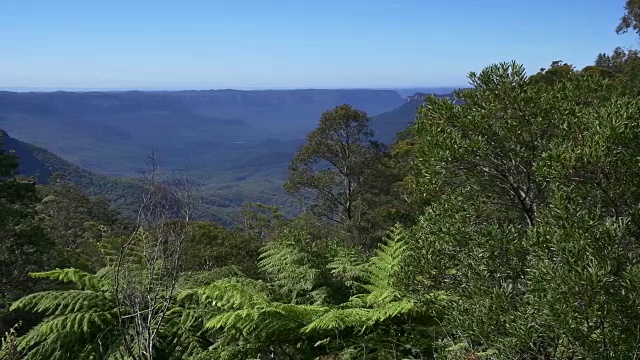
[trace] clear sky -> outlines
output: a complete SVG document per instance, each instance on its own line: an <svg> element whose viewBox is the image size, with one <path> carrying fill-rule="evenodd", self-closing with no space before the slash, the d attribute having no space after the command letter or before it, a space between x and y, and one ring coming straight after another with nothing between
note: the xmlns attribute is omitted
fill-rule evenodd
<svg viewBox="0 0 640 360"><path fill-rule="evenodd" d="M562 60L580 66L590 64L599 52L608 52L617 46L638 46L638 36L616 36L614 29L623 13L624 0L247 0L228 1L201 0L0 0L0 88L32 87L45 88L126 88L131 89L224 88L375 87L455 86L466 84L466 74L495 62L516 60L533 72L555 60Z"/></svg>

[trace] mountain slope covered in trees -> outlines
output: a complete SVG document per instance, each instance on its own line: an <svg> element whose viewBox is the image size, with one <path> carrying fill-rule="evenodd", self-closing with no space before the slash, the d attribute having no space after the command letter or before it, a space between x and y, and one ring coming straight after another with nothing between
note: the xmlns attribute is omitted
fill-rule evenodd
<svg viewBox="0 0 640 360"><path fill-rule="evenodd" d="M200 217L228 226L238 225L238 216L244 203L262 203L281 206L288 215L294 215L298 210L293 200L289 199L281 188L281 184L286 173L286 167L300 142L292 141L266 140L263 145L270 146L271 154L265 154L264 161L256 162L249 157L242 162L237 162L214 174L185 171L186 175L196 181L204 197ZM5 151L13 151L20 160L18 171L22 176L35 177L38 184L47 184L53 175L62 175L65 182L72 184L87 195L103 197L116 209L128 216L133 216L137 210L137 205L142 190L140 177L148 168L136 176L128 177L111 177L93 172L71 163L43 148L16 139L0 129L0 134ZM166 177L173 171L162 170L161 174Z"/></svg>
<svg viewBox="0 0 640 360"><path fill-rule="evenodd" d="M166 166L173 169L188 166L192 169L201 169L213 173L228 164L255 158L257 163L273 156L269 146L261 146L266 139L289 141L301 138L314 127L318 117L325 109L345 103L357 104L372 115L390 110L401 104L403 100L396 92L387 90L290 90L256 91L212 90L208 91L126 92L77 92L23 93L0 92L0 127L22 140L45 148L74 163L91 170L110 175L133 175L144 167L147 155L154 149Z"/></svg>
<svg viewBox="0 0 640 360"><path fill-rule="evenodd" d="M247 201L282 206L286 214L293 215L300 209L281 189L289 163L304 140L300 138L286 139L281 135L269 139L264 132L250 141L236 141L256 130L240 117L222 120L214 114L241 115L252 119L254 123L274 121L277 126L290 126L276 121L276 116L291 121L310 118L328 103L347 101L364 104L364 108L385 109L398 100L392 91L359 91L317 90L245 92L244 91L219 91L89 93L0 93L1 110L0 123L39 143L51 145L56 155L40 147L8 137L6 146L15 147L22 159L21 172L26 175L39 175L38 181L43 184L55 172L63 173L70 182L77 185L88 194L104 196L120 210L130 215L133 208L130 203L140 173L146 170L149 155L154 148L158 163L165 172L177 171L187 174L201 185L206 198L204 205L206 218L228 225L233 224L240 206ZM381 116L381 130L386 142L391 142L396 130L400 130L415 117L419 97L411 97L409 102Z"/></svg>
<svg viewBox="0 0 640 360"><path fill-rule="evenodd" d="M135 206L140 189L139 184L133 179L109 177L91 172L67 161L47 150L19 140L12 137L0 128L0 139L5 151L12 151L19 160L18 172L22 175L35 178L38 184L47 184L52 176L59 174L63 176L65 180L74 185L89 196L103 196L116 208L128 215L135 213Z"/></svg>
<svg viewBox="0 0 640 360"><path fill-rule="evenodd" d="M122 231L113 225L105 226L100 246L105 253L92 253L94 269L67 268L32 273L33 278L69 282L73 288L21 289L27 294L12 302L9 314L39 315L20 333L9 333L3 352L35 358L68 358L77 354L105 358L232 359L245 358L470 359L556 359L632 357L640 353L637 280L640 272L637 241L640 167L630 165L640 157L640 101L619 77L605 77L589 68L579 70L556 63L533 76L527 76L522 66L514 62L491 65L469 76L474 88L456 92L457 104L447 98L427 97L414 122L390 150L372 140L371 117L346 104L325 112L291 161L284 189L306 205L302 215L286 219L277 208L262 206L244 208L241 226L228 230L190 218L193 197L179 184L145 183L148 202L141 203L138 221ZM61 220L54 208L46 212L53 222ZM69 247L81 237L53 243Z"/></svg>
<svg viewBox="0 0 640 360"><path fill-rule="evenodd" d="M11 275L0 277L0 329L6 333L0 347L1 360L34 359L307 359L311 360L468 359L632 359L640 357L640 287L640 101L639 94L640 52L615 48L612 54L599 54L594 64L581 69L558 61L530 76L517 61L496 63L468 75L472 87L455 92L456 100L427 96L411 124L394 143L387 146L375 141L369 114L347 103L325 110L290 160L283 190L304 205L298 216L286 217L278 206L246 205L238 216L240 225L229 229L192 217L201 199L185 181L165 181L154 172L144 179L137 218L126 220L105 208L103 204L59 183L37 186L16 175L19 159L0 148L0 273ZM640 3L629 0L618 31L640 31Z"/></svg>

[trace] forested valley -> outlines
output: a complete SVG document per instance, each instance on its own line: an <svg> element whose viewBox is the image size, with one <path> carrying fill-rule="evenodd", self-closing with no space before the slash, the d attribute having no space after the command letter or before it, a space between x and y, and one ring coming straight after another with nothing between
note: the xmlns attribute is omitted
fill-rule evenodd
<svg viewBox="0 0 640 360"><path fill-rule="evenodd" d="M126 216L114 210L104 199L88 196L58 173L44 185L17 173L20 160L13 152L0 151L0 360L35 359L569 359L635 359L640 352L640 52L621 48L597 55L594 64L580 69L558 60L530 77L518 62L496 63L468 76L471 88L455 92L455 102L446 97L427 96L412 122L389 146L375 141L368 114L347 104L325 111L291 161L284 188L304 209L296 216L285 216L278 207L247 202L235 227L226 227L200 219L202 195L198 185L178 175L159 174L154 158L138 186L135 211ZM640 32L640 3L629 0L617 32Z"/></svg>

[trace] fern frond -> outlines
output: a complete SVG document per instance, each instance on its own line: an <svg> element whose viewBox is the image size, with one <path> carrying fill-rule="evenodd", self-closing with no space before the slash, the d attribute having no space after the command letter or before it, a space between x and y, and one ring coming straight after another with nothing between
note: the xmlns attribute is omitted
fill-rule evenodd
<svg viewBox="0 0 640 360"><path fill-rule="evenodd" d="M36 339L45 338L53 334L72 333L87 333L96 331L117 324L117 313L114 311L107 311L103 312L91 312L75 313L57 316L47 319L36 327L34 333Z"/></svg>
<svg viewBox="0 0 640 360"><path fill-rule="evenodd" d="M204 314L198 319L201 321L195 321L184 324L177 312L167 316L157 340L156 346L162 350L162 354L158 353L157 356L160 358L175 359L190 359L204 350L209 344L205 343L206 338L201 336L206 330L202 321Z"/></svg>
<svg viewBox="0 0 640 360"><path fill-rule="evenodd" d="M401 316L407 314L411 313L416 308L416 304L413 300L409 299L403 299L403 300L387 304L383 307L373 309L369 313L369 317L367 321L367 326L373 326L377 323L385 321L389 319Z"/></svg>
<svg viewBox="0 0 640 360"><path fill-rule="evenodd" d="M14 302L10 308L12 311L19 310L42 313L47 316L55 314L63 314L80 312L85 311L93 311L97 309L107 309L111 304L111 299L103 294L84 290L69 290L67 291L48 291L31 294L24 297Z"/></svg>
<svg viewBox="0 0 640 360"><path fill-rule="evenodd" d="M228 278L244 278L245 276L237 266L232 265L206 271L194 272L186 272L181 274L177 284L177 288L185 290L188 289L195 289L212 283L216 281Z"/></svg>
<svg viewBox="0 0 640 360"><path fill-rule="evenodd" d="M104 360L134 360L127 352L125 349L124 344L114 344L104 356Z"/></svg>
<svg viewBox="0 0 640 360"><path fill-rule="evenodd" d="M306 333L310 333L315 331L334 330L339 330L351 327L360 327L367 322L369 309L355 308L349 308L347 309L334 309L328 312L316 319L311 323L303 328L302 331Z"/></svg>
<svg viewBox="0 0 640 360"><path fill-rule="evenodd" d="M91 274L84 271L72 268L67 269L56 269L51 271L30 273L29 275L34 278L43 278L57 281L72 282L77 285L80 289L98 291L109 287L109 280L104 276Z"/></svg>
<svg viewBox="0 0 640 360"><path fill-rule="evenodd" d="M401 275L402 267L402 263L407 254L407 247L403 239L403 234L399 227L394 227L389 235L388 241L380 245L376 252L376 256L370 259L365 271L368 284L364 286L369 293L366 300L371 304L384 304L389 302L402 296L396 288L395 283L396 276Z"/></svg>
<svg viewBox="0 0 640 360"><path fill-rule="evenodd" d="M264 284L259 281L249 279L233 278L215 282L198 290L198 294L202 302L211 304L222 309L239 309L249 307L264 306L268 305L270 301L264 293Z"/></svg>
<svg viewBox="0 0 640 360"><path fill-rule="evenodd" d="M42 359L61 360L66 352L64 348L68 348L68 344L61 341L65 337L61 334L52 334L52 335L44 339L35 347L26 353L23 357L24 360L38 360ZM66 341L73 340L72 338L66 337ZM24 352L24 349L20 350Z"/></svg>
<svg viewBox="0 0 640 360"><path fill-rule="evenodd" d="M249 333L265 326L272 327L281 331L285 328L301 328L318 315L328 310L327 307L311 305L302 305L284 304L275 302L271 302L267 301L258 303L254 303L252 307L245 307L238 309L230 309L210 319L205 325L209 328L232 328L242 329L242 333Z"/></svg>
<svg viewBox="0 0 640 360"><path fill-rule="evenodd" d="M343 330L352 327L360 330L361 333L381 322L402 315L410 313L415 308L415 303L409 299L397 302L391 303L383 307L373 309L361 308L356 308L334 309L319 317L302 329L303 332L308 333L319 331L334 330L332 331Z"/></svg>
<svg viewBox="0 0 640 360"><path fill-rule="evenodd" d="M225 344L222 346L217 346L207 350L199 354L190 360L209 360L213 359L220 360L234 360L241 359L254 360L251 358L247 358L246 354L253 346L241 343L236 344Z"/></svg>
<svg viewBox="0 0 640 360"><path fill-rule="evenodd" d="M19 339L19 350L25 353L25 359L66 359L70 358L87 359L95 359L108 348L112 347L113 339L117 326L115 312L105 312L101 313L80 313L48 318L33 328L25 335Z"/></svg>
<svg viewBox="0 0 640 360"><path fill-rule="evenodd" d="M350 288L355 292L360 291L362 282L366 277L366 264L365 260L359 252L353 249L343 247L339 247L334 250L333 259L327 266L333 276L343 281Z"/></svg>
<svg viewBox="0 0 640 360"><path fill-rule="evenodd" d="M285 296L292 301L295 301L300 293L305 293L311 291L318 286L325 267L318 255L313 253L310 249L304 248L310 244L308 233L304 230L294 230L292 231L286 231L277 239L269 243L263 248L263 252L260 256L259 267L262 272L268 276L274 286L280 294Z"/></svg>

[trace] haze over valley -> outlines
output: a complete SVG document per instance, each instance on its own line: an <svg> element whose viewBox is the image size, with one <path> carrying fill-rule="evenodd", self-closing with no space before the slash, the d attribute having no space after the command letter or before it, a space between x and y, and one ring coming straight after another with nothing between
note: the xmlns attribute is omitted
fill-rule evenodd
<svg viewBox="0 0 640 360"><path fill-rule="evenodd" d="M0 360L213 360L260 359L283 360L561 360L640 359L640 4L640 0L514 1L325 0L321 1L246 0L239 2L209 0L159 1L1 0L0 11Z"/></svg>
<svg viewBox="0 0 640 360"><path fill-rule="evenodd" d="M316 127L323 112L341 104L352 104L372 117L372 126L378 140L391 144L396 133L409 126L426 93L416 93L403 97L400 93L417 90L441 93L452 88L402 90L333 89L267 90L242 91L236 90L90 92L0 92L0 129L4 129L10 137L47 150L74 165L101 176L136 179L147 168L149 157L153 152L163 172L177 171L199 182L206 193L207 218L229 225L234 214L244 202L257 202L285 207L290 215L295 214L297 207L280 188L294 154L305 141L306 134ZM105 195L116 204L125 203L113 186L102 187L73 177L69 180L79 184L94 195ZM36 167L33 163L23 175L39 175L40 181L46 181L46 175L69 169L65 167L45 166L46 160ZM120 195L127 198L131 194L125 191ZM18 153L27 156L23 147Z"/></svg>

